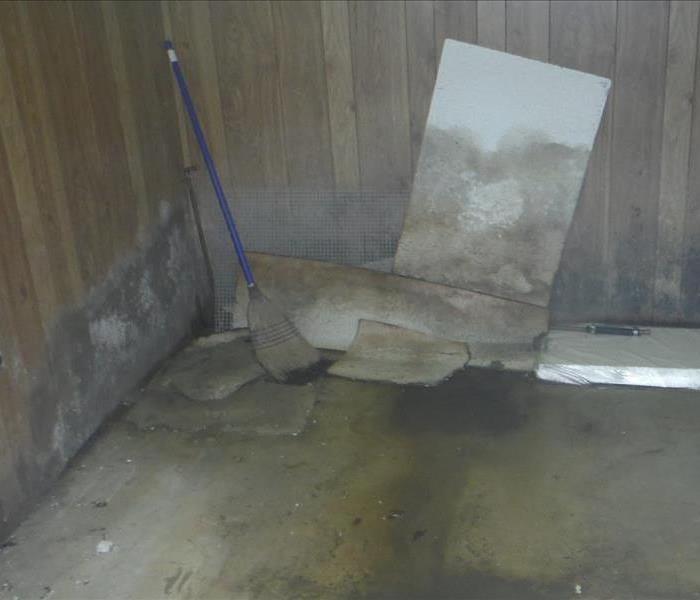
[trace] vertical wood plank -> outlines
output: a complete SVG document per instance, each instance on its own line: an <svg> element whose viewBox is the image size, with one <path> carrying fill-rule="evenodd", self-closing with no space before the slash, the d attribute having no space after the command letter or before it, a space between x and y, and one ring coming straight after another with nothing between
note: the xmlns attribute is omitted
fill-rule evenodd
<svg viewBox="0 0 700 600"><path fill-rule="evenodd" d="M93 242L100 258L95 284L105 274L111 265L116 254L116 239L117 223L111 202L109 182L105 181L105 173L100 145L100 134L98 130L100 117L100 106L93 96L93 90L98 86L103 73L98 74L96 81L90 54L82 45L92 42L91 33L87 31L87 37L81 37L81 28L74 12L72 2L64 2L61 7L69 13L70 25L75 42L78 63L72 67L79 75L81 82L81 105L83 125L86 163L83 167L90 171L91 193L84 199L92 216L90 225L93 230Z"/></svg>
<svg viewBox="0 0 700 600"><path fill-rule="evenodd" d="M610 160L612 97L608 97L608 102L591 155L578 204L567 239L557 279L554 286L552 307L553 319L560 321L570 321L586 319L604 319L608 308L609 284L607 257L609 199L610 195ZM564 1L551 3L551 63L611 78L614 71L617 6L615 2Z"/></svg>
<svg viewBox="0 0 700 600"><path fill-rule="evenodd" d="M225 188L230 188L233 184L230 170L219 84L219 76L212 36L212 27L209 3L203 2L177 1L168 3L174 41L203 127L206 133L208 144L216 162L220 177ZM180 100L180 92L171 76L178 108L182 116L182 125L187 136L187 148L188 164L197 164L204 171L201 153L193 133L191 125Z"/></svg>
<svg viewBox="0 0 700 600"><path fill-rule="evenodd" d="M139 140L138 127L133 107L133 97L136 92L132 90L131 84L129 80L115 4L114 0L102 0L101 7L106 39L109 47L111 69L114 75L116 90L115 102L118 109L126 153L129 175L133 196L127 205L133 216L133 235L137 238L142 234L150 221L148 193L146 183L146 175L144 171L144 160Z"/></svg>
<svg viewBox="0 0 700 600"><path fill-rule="evenodd" d="M99 198L92 201L99 206L100 229L111 228L113 243L112 252L108 257L108 265L112 264L117 256L132 244L136 220L131 205L134 195L131 183L127 154L118 106L114 99L118 96L100 3L70 2L81 58L86 80L90 105L94 116L94 132L97 153L95 164Z"/></svg>
<svg viewBox="0 0 700 600"><path fill-rule="evenodd" d="M47 95L43 93L44 85L41 80L36 48L25 5L18 3L1 3L0 8L0 25L4 39L12 51L5 54L9 64L6 72L11 76L30 159L29 165L35 186L46 242L50 248L49 257L52 278L59 303L63 305L72 303L81 296L83 285L74 243L75 236L70 217L53 125L50 116Z"/></svg>
<svg viewBox="0 0 700 600"><path fill-rule="evenodd" d="M322 0L321 4L326 82L328 97L330 128L335 186L344 190L355 190L359 188L359 167L352 56L350 42L348 6L346 1Z"/></svg>
<svg viewBox="0 0 700 600"><path fill-rule="evenodd" d="M177 118L170 71L163 47L164 31L159 2L116 2L114 6L121 39L124 62L129 85L131 108L134 118L146 184L149 223L155 223L159 216L161 208L183 197L184 191L179 135L176 126Z"/></svg>
<svg viewBox="0 0 700 600"><path fill-rule="evenodd" d="M9 484L12 491L4 488L3 495L13 497L14 502L21 502L21 485L16 476L16 466L18 462L18 450L28 436L26 431L22 430L23 397L11 380L9 369L5 368L0 374L0 458L0 479L5 485ZM4 316L0 310L0 317ZM0 281L3 276L0 272Z"/></svg>
<svg viewBox="0 0 700 600"><path fill-rule="evenodd" d="M447 38L470 43L477 43L477 5L476 0L439 0L434 3L435 41L438 60L441 55L444 41Z"/></svg>
<svg viewBox="0 0 700 600"><path fill-rule="evenodd" d="M610 220L611 273L612 279L610 315L619 319L648 320L652 315L654 266L656 257L656 244L661 142L662 136L665 69L668 25L668 3L650 1L642 3L621 2L618 6L617 49L615 76L616 91L613 100L613 123Z"/></svg>
<svg viewBox="0 0 700 600"><path fill-rule="evenodd" d="M355 87L358 115L358 140L361 182L365 188L379 190L402 190L409 188L411 177L411 151L408 96L405 7L404 2L388 1L382 2L358 1L350 4L351 26Z"/></svg>
<svg viewBox="0 0 700 600"><path fill-rule="evenodd" d="M685 323L692 323L696 324L700 322L700 114L695 105L692 114L692 123L690 143L690 152L687 181L687 193L683 224L683 233L681 243L681 253L682 263L680 304L681 314L680 320ZM695 66L693 104L700 96L700 43L697 43Z"/></svg>
<svg viewBox="0 0 700 600"><path fill-rule="evenodd" d="M614 71L617 8L614 2L600 2L593 0L552 0L550 11L551 30L550 37L551 54L550 59L553 64L584 71L608 78L613 77Z"/></svg>
<svg viewBox="0 0 700 600"><path fill-rule="evenodd" d="M0 445L4 442L9 446L16 446L21 436L21 425L25 404L22 392L22 388L26 387L29 372L24 364L17 345L18 329L21 325L14 320L14 313L10 296L10 289L13 284L6 270L5 260L0 259L0 354L3 360L3 367L0 371L0 433L2 425L13 434L7 434L5 438L0 437ZM0 181L0 189L4 188L6 182Z"/></svg>
<svg viewBox="0 0 700 600"><path fill-rule="evenodd" d="M412 174L414 175L419 155L436 76L437 67L435 49L434 16L433 3L429 1L415 1L406 3L406 28L408 63L408 79L412 168Z"/></svg>
<svg viewBox="0 0 700 600"><path fill-rule="evenodd" d="M3 35L0 39L0 115L0 136L10 161L7 166L14 197L18 200L17 208L21 230L22 242L27 253L32 278L43 322L49 322L59 304L58 295L54 285L53 268L58 267L52 260L44 223L45 219L41 209L41 200L38 196L33 170L33 163L25 134L31 135L32 123L23 124L10 75L10 71L6 56L6 49L3 41L6 32L3 27ZM19 53L21 49L13 44L11 48L12 54Z"/></svg>
<svg viewBox="0 0 700 600"><path fill-rule="evenodd" d="M544 61L549 60L549 0L507 0L506 5L506 48L508 52L529 58Z"/></svg>
<svg viewBox="0 0 700 600"><path fill-rule="evenodd" d="M3 365L0 371L0 481L10 486L10 490L3 488L3 495L7 498L11 491L15 496L17 502L22 502L22 489L16 475L18 463L18 456L22 449L31 447L31 435L27 415L27 404L25 395L29 380L30 372L25 365L19 346L20 339L23 334L21 323L17 321L11 298L11 288L18 283L6 271L5 261L0 256L0 352L3 358ZM3 181L3 177L10 174L0 164L0 193L7 188L7 181ZM13 256L15 268L21 263L22 252L15 252ZM31 325L26 333L41 338L43 332L32 332ZM0 149L0 161L5 160L4 149ZM0 213L3 213L3 198L0 198ZM0 239L0 253L5 249ZM5 201L14 200L9 196L5 197ZM0 232L4 225L0 224Z"/></svg>
<svg viewBox="0 0 700 600"><path fill-rule="evenodd" d="M166 38L174 42L178 51L180 51L179 57L181 57L180 47L189 32L189 24L185 21L184 26L175 35L173 24L174 19L171 15L171 10L175 11L178 3L170 0L160 0L161 12L163 23L164 34ZM182 157L183 165L188 166L192 165L190 150L190 136L184 108L181 101L178 96L179 92L175 77L171 78L174 98L176 98L176 105ZM209 12L208 3L201 3L197 5L202 5L206 7L207 17ZM210 28L209 42L211 45L211 30ZM228 161L226 161L226 168L228 168ZM214 61L214 70L216 70L216 66ZM217 79L217 92L218 90L218 77ZM209 23L208 17L206 22Z"/></svg>
<svg viewBox="0 0 700 600"><path fill-rule="evenodd" d="M62 6L68 13L76 45L76 51L79 63L73 67L80 75L82 82L82 97L81 109L83 113L84 139L87 161L84 167L90 171L92 188L91 194L84 199L92 215L91 226L96 234L94 238L99 245L100 255L100 263L97 278L105 274L116 254L118 225L114 206L112 202L110 182L106 180L107 175L100 143L100 118L101 102L95 98L95 91L100 88L105 72L94 68L95 41L99 35L96 31L94 37L90 29L92 25L83 23L86 13L82 8L91 9L88 5L77 4L77 15L74 2L64 2ZM114 96L108 100L112 106ZM103 98L105 94L96 93ZM93 46L89 50L86 45Z"/></svg>
<svg viewBox="0 0 700 600"><path fill-rule="evenodd" d="M479 0L477 3L477 43L481 46L488 47L496 50L505 51L506 47L506 11L505 0Z"/></svg>
<svg viewBox="0 0 700 600"><path fill-rule="evenodd" d="M31 436L27 415L27 403L25 394L29 372L23 362L18 346L18 340L22 333L22 325L16 319L10 298L12 286L18 284L6 272L5 260L0 255L0 351L4 362L0 370L0 479L3 483L3 497L9 500L10 505L13 501L18 504L24 501L22 487L17 475L21 450L31 448ZM3 213L2 203L14 199L4 193L9 188L3 178L9 176L9 172L0 163L0 214ZM22 253L15 251L12 256L16 265ZM8 159L4 153L4 149L0 147L0 162ZM4 254L5 249L0 239L0 254ZM0 222L0 234L4 226Z"/></svg>
<svg viewBox="0 0 700 600"><path fill-rule="evenodd" d="M274 1L273 8L277 54L279 59L282 117L289 183L292 187L328 189L333 185L333 171L330 140L328 98L325 79L323 37L319 2L313 0L299 0L292 3L284 1Z"/></svg>
<svg viewBox="0 0 700 600"><path fill-rule="evenodd" d="M60 276L68 278L68 273L52 273L56 265L48 247L49 256L38 256L36 244L42 241L47 244L57 241L50 226L54 217L46 209L54 204L41 195L49 175L43 171L35 175L31 172L40 165L46 167L43 157L43 137L45 130L37 113L37 104L31 96L32 75L27 71L28 54L22 33L20 13L26 7L5 2L0 8L0 100L2 118L0 140L0 350L3 360L0 374L0 479L7 488L3 488L3 495L10 503L23 501L23 490L17 476L19 455L21 451L31 451L31 437L27 416L27 392L34 369L41 367L46 331L44 324L50 322L59 305L68 300L69 295L59 295L59 288L53 285ZM57 292L51 304L46 304L48 289ZM39 277L46 267L49 271L44 282ZM61 257L61 246L55 252Z"/></svg>
<svg viewBox="0 0 700 600"><path fill-rule="evenodd" d="M695 70L695 59L697 48L699 3L675 0L671 2L670 11L662 143L657 246L653 316L655 321L678 321L682 319L681 286L683 263L683 241L685 211L688 188L688 171Z"/></svg>
<svg viewBox="0 0 700 600"><path fill-rule="evenodd" d="M237 184L250 187L280 187L288 184L281 116L281 106L279 90L279 69L275 46L273 23L270 3L266 1L254 2L217 2L211 4L212 26L221 93L221 100L231 172Z"/></svg>
<svg viewBox="0 0 700 600"><path fill-rule="evenodd" d="M81 60L69 6L61 3L28 3L30 26L36 45L45 92L51 99L49 103L51 121L54 125L59 159L61 163L76 247L84 280L92 285L104 271L111 249L110 231L100 231L98 214L95 199L99 196L95 167L96 145L86 81L81 68Z"/></svg>
<svg viewBox="0 0 700 600"><path fill-rule="evenodd" d="M21 200L15 196L9 169L9 158L4 142L0 138L0 275L4 275L4 280L0 280L0 287L4 288L2 293L3 299L2 305L8 308L9 324L20 361L15 367L14 374L18 379L26 379L27 375L17 372L18 368L29 370L39 366L45 337L41 314L33 281L28 257L25 251L20 218L17 206Z"/></svg>
<svg viewBox="0 0 700 600"><path fill-rule="evenodd" d="M5 76L3 86L14 86L14 100L16 139L20 129L26 149L10 149L8 153L20 156L26 150L26 160L12 159L22 173L24 191L17 190L18 197L27 197L20 208L24 208L23 227L41 227L44 235L35 241L44 246L45 262L50 273L38 276L46 286L53 288L57 305L65 305L75 300L82 288L77 259L72 241L73 232L65 205L65 193L51 124L45 94L36 92L41 87L36 85L38 67L32 37L26 26L26 10L22 4L6 2L0 5L0 22L1 34L9 51L4 53L8 64L0 66L0 70ZM9 125L13 120L11 114L4 109L4 124Z"/></svg>

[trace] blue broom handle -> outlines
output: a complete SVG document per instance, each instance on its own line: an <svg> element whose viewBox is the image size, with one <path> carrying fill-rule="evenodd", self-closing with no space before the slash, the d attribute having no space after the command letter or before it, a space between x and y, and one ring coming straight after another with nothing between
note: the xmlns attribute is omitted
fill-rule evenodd
<svg viewBox="0 0 700 600"><path fill-rule="evenodd" d="M187 111L213 186L242 270L248 286L251 287L255 285L255 280L226 198L217 170L210 152L183 74L171 40L166 40L164 44Z"/></svg>

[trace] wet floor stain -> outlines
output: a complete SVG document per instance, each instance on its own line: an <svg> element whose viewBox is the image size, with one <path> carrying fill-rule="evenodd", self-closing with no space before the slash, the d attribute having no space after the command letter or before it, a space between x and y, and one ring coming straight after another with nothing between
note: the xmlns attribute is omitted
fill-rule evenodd
<svg viewBox="0 0 700 600"><path fill-rule="evenodd" d="M473 549L481 543L479 524L490 519L470 490L481 495L487 491L473 480L474 463L484 459L484 448L522 428L538 401L526 392L531 383L523 376L469 370L458 375L438 388L406 387L353 382L330 378L319 383L319 405L315 413L316 423L306 434L307 442L321 444L325 466L336 464L332 476L316 487L322 504L304 523L290 525L299 546L320 549L298 567L259 570L252 574L251 585L256 597L451 598L559 598L571 588L568 572L558 571L553 576L531 578L498 569L490 548L481 552ZM472 547L471 557L462 551L462 535ZM312 469L318 466L318 460L308 459ZM277 564L288 562L281 556Z"/></svg>
<svg viewBox="0 0 700 600"><path fill-rule="evenodd" d="M66 580L43 578L56 598L121 597L291 599L296 598L429 599L697 598L700 587L695 561L700 552L696 473L700 467L700 405L697 394L545 385L523 376L489 370L466 370L434 389L352 381L324 376L312 383L316 401L305 430L295 436L242 435L213 429L193 433L139 429L120 416L66 474L55 494L62 509L60 522L40 519L18 534L22 543L2 551L0 569L12 558L13 594L34 598L42 589L31 587L59 556ZM84 562L98 537L113 540L119 550ZM19 580L24 562L31 564L25 589ZM104 499L110 499L97 510L83 510ZM74 581L91 581L77 589Z"/></svg>
<svg viewBox="0 0 700 600"><path fill-rule="evenodd" d="M458 373L452 378L437 388L413 386L404 388L396 405L395 414L395 425L413 434L432 432L450 434L482 433L488 435L495 435L507 433L523 425L535 399L528 394L531 385L527 376L515 373L470 369Z"/></svg>

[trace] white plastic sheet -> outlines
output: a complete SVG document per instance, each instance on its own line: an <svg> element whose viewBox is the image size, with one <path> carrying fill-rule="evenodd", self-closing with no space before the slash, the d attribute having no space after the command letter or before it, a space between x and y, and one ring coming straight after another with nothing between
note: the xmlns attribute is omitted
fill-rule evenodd
<svg viewBox="0 0 700 600"><path fill-rule="evenodd" d="M700 329L664 328L652 328L650 334L637 337L600 334L596 335L580 332L554 330L548 333L536 370L537 377L543 380L580 385L593 384L606 384L695 389L700 389Z"/></svg>

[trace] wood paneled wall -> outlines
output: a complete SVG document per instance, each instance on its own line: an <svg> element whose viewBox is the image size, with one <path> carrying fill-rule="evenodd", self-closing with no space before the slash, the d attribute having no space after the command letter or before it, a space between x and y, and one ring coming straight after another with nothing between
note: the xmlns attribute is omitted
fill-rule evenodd
<svg viewBox="0 0 700 600"><path fill-rule="evenodd" d="M37 448L51 440L41 440L34 417L50 420L50 415L33 414L29 394L43 375L55 368L46 351L56 320L63 310L79 305L119 259L131 252L157 222L163 202L172 203L183 198L184 191L176 108L170 72L162 47L164 28L160 3L107 2L0 2L0 359L0 476L6 506L0 502L0 531L13 507L21 504L38 484L33 476L47 459ZM47 390L46 407L60 401Z"/></svg>
<svg viewBox="0 0 700 600"><path fill-rule="evenodd" d="M0 7L0 180L0 257L3 316L2 325L13 327L11 338L34 343L41 338L59 308L80 302L89 286L99 282L116 260L136 244L157 217L160 203L182 196L182 170L171 76L163 62L161 6L157 3L121 2L1 2ZM23 353L26 364L34 364L29 348Z"/></svg>
<svg viewBox="0 0 700 600"><path fill-rule="evenodd" d="M549 0L415 1L177 2L164 3L164 12L199 105L218 160L229 186L396 190L409 188L417 158L443 40L448 37L610 77L613 89L562 264L552 306L556 319L601 318L700 323L700 168L700 119L693 116L693 99L698 83L698 3L693 1L591 1ZM196 162L199 158L190 138L184 153Z"/></svg>

